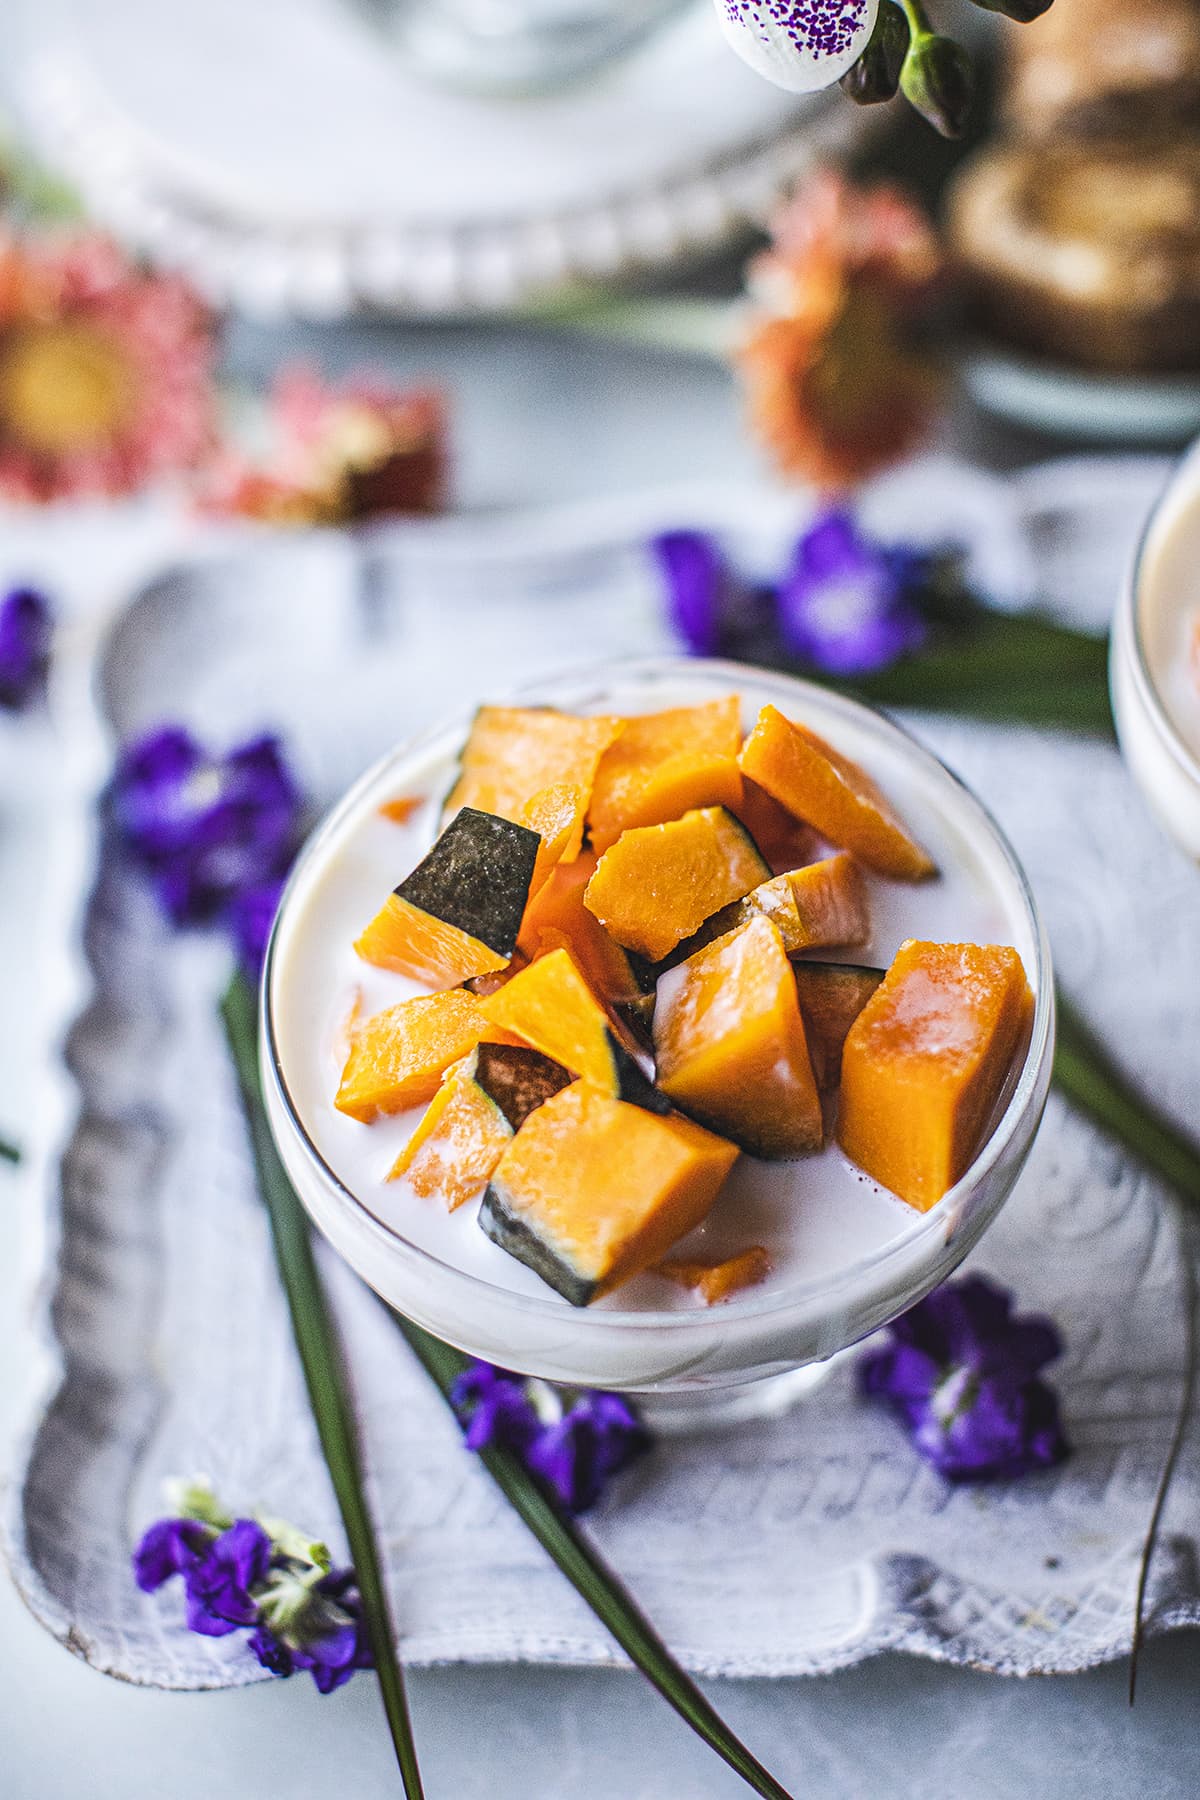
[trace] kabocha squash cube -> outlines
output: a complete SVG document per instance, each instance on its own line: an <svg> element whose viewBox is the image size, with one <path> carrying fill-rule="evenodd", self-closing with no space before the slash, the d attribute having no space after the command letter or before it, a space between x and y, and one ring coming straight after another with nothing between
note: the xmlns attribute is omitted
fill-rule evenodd
<svg viewBox="0 0 1200 1800"><path fill-rule="evenodd" d="M737 1155L736 1147L681 1117L655 1115L611 1097L581 1080L551 1097L526 1120L497 1164L478 1216L482 1228L497 1244L523 1262L575 1306L583 1306L659 1260L677 1240L702 1222Z"/></svg>
<svg viewBox="0 0 1200 1800"><path fill-rule="evenodd" d="M397 1113L433 1099L444 1071L473 1049L489 1026L481 1001L464 991L454 991L411 999L377 1014L355 1029L335 1102L337 1109L367 1124L380 1115Z"/></svg>
<svg viewBox="0 0 1200 1800"><path fill-rule="evenodd" d="M525 1048L484 1042L448 1072L416 1130L390 1172L389 1180L406 1175L414 1191L422 1197L439 1196L452 1211L482 1191L510 1140L530 1112L569 1082L568 1072L536 1052Z"/></svg>
<svg viewBox="0 0 1200 1800"><path fill-rule="evenodd" d="M414 871L399 885L356 942L355 950L367 961L439 988L505 968L513 956L539 849L538 834L498 816L463 807Z"/></svg>
<svg viewBox="0 0 1200 1800"><path fill-rule="evenodd" d="M769 1159L789 1159L821 1148L823 1136L821 1105L812 1070L794 977L777 925L761 914L661 977L655 1006L654 1035L658 1085L681 1109L754 1154Z"/></svg>
<svg viewBox="0 0 1200 1800"><path fill-rule="evenodd" d="M968 1168L994 1110L1016 1054L1028 1032L1032 998L1019 954L1010 947L908 941L902 946L886 976L849 1031L843 1048L838 1138L847 1155L875 1179L922 1212L934 1205Z"/></svg>
<svg viewBox="0 0 1200 1800"><path fill-rule="evenodd" d="M564 845L564 859L577 852L599 760L622 729L623 721L614 717L578 717L550 709L483 706L477 711L461 758L459 778L446 803L447 816L467 805L525 824L545 835L546 815L556 808L570 812L574 849ZM535 823L540 812L543 824Z"/></svg>
<svg viewBox="0 0 1200 1800"><path fill-rule="evenodd" d="M602 855L585 893L585 904L618 943L655 963L662 959L718 909L742 897L770 876L770 870L740 823L722 806L691 811L667 823L628 830Z"/></svg>
<svg viewBox="0 0 1200 1800"><path fill-rule="evenodd" d="M620 735L606 751L597 769L589 811L589 829L592 846L602 854L625 830L666 822L690 810L719 804L737 810L743 788L736 760L741 740L740 706L736 695L718 701L628 718Z"/></svg>
<svg viewBox="0 0 1200 1800"><path fill-rule="evenodd" d="M849 855L841 852L760 884L747 895L714 913L692 936L681 943L656 968L658 975L694 954L697 950L741 927L757 914L768 917L777 925L789 956L816 948L849 947L864 942L870 931L866 892L859 867Z"/></svg>
<svg viewBox="0 0 1200 1800"><path fill-rule="evenodd" d="M870 933L870 918L865 884L859 866L851 855L840 852L790 872L787 877L798 920L798 934L790 936L785 932L785 945L789 953L820 948L850 948L865 944Z"/></svg>
<svg viewBox="0 0 1200 1800"><path fill-rule="evenodd" d="M798 961L793 963L798 995L812 1067L819 1089L824 1093L830 1093L840 1082L843 1047L851 1027L884 978L884 970L852 964Z"/></svg>
<svg viewBox="0 0 1200 1800"><path fill-rule="evenodd" d="M870 868L897 879L920 880L936 873L935 864L911 836L874 782L862 769L806 728L787 719L772 705L764 707L740 754L741 771L832 843L851 852Z"/></svg>
<svg viewBox="0 0 1200 1800"><path fill-rule="evenodd" d="M732 1297L734 1293L762 1282L770 1272L771 1260L764 1246L756 1245L729 1257L713 1261L674 1258L665 1260L656 1265L655 1272L679 1286L692 1290L709 1306Z"/></svg>
<svg viewBox="0 0 1200 1800"><path fill-rule="evenodd" d="M406 1176L414 1192L423 1198L440 1198L450 1212L474 1198L485 1186L514 1132L500 1108L473 1079L469 1057L451 1068L389 1174L389 1181Z"/></svg>
<svg viewBox="0 0 1200 1800"><path fill-rule="evenodd" d="M481 1004L490 1023L517 1037L601 1091L655 1111L669 1111L669 1102L659 1094L629 1049L621 1042L612 1020L566 949L558 948L540 957Z"/></svg>
<svg viewBox="0 0 1200 1800"><path fill-rule="evenodd" d="M819 854L818 839L811 827L796 817L755 782L743 775L741 796L732 809L745 826L773 872L777 875L793 870L813 860Z"/></svg>
<svg viewBox="0 0 1200 1800"><path fill-rule="evenodd" d="M560 864L530 900L525 912L517 948L531 959L557 948L566 948L595 994L609 1004L641 999L641 989L628 956L584 904L584 893L598 862L595 851L586 850L574 861Z"/></svg>

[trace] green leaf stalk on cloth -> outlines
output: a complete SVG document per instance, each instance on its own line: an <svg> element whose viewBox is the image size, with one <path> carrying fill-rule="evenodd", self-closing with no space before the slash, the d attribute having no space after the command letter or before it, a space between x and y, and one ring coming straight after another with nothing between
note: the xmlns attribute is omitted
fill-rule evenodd
<svg viewBox="0 0 1200 1800"><path fill-rule="evenodd" d="M17 1165L21 1160L21 1151L16 1145L0 1137L0 1161L6 1161Z"/></svg>
<svg viewBox="0 0 1200 1800"><path fill-rule="evenodd" d="M236 974L222 1000L221 1010L250 1131L259 1183L272 1225L277 1256L320 1437L341 1508L407 1794L421 1795L399 1668L395 1660L383 1583L363 1496L352 1411L335 1330L314 1263L309 1222L278 1157L265 1116L259 1082L257 997L244 976ZM633 1599L582 1532L510 1450L492 1445L480 1453L481 1461L517 1513L638 1668L684 1720L763 1800L792 1800L790 1795L740 1742L691 1678L684 1672ZM448 1404L452 1382L472 1360L388 1308L390 1315Z"/></svg>
<svg viewBox="0 0 1200 1800"><path fill-rule="evenodd" d="M1168 1185L1187 1210L1183 1221L1181 1302L1184 1322L1183 1383L1175 1427L1159 1477L1138 1571L1129 1668L1129 1702L1134 1703L1139 1656L1144 1639L1144 1613L1148 1578L1168 1493L1191 1415L1200 1351L1200 1326L1197 1322L1197 1266L1200 1229L1200 1146L1140 1095L1116 1066L1104 1046L1060 991L1057 996L1057 1037L1054 1062L1054 1083L1067 1100Z"/></svg>
<svg viewBox="0 0 1200 1800"><path fill-rule="evenodd" d="M365 1497L353 1404L338 1336L315 1263L309 1222L278 1158L263 1110L259 1078L257 993L241 972L234 975L219 1006L248 1125L260 1192L268 1210L274 1248L318 1434L337 1499L356 1576L376 1672L407 1800L422 1800L423 1791L379 1555Z"/></svg>

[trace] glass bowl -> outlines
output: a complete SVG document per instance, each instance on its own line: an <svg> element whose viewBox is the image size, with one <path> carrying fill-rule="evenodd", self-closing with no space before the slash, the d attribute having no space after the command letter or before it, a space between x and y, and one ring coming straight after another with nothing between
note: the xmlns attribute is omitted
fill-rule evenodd
<svg viewBox="0 0 1200 1800"><path fill-rule="evenodd" d="M964 1177L925 1215L898 1203L895 1235L828 1274L749 1290L710 1310L623 1310L619 1291L598 1306L576 1310L553 1292L516 1292L431 1252L363 1202L318 1147L311 1098L304 1102L281 1049L280 1015L301 985L283 973L320 870L328 873L353 822L433 769L443 771L445 787L470 721L464 718L397 749L361 778L309 840L290 879L269 945L264 973L263 1062L266 1104L277 1147L303 1203L320 1231L386 1302L436 1335L477 1357L561 1384L599 1387L675 1400L684 1411L703 1396L727 1416L764 1409L813 1379L803 1375L911 1306L952 1272L991 1222L1013 1186L1034 1138L1049 1086L1054 1028L1053 985L1048 944L1027 880L1004 836L983 806L935 757L882 715L810 683L733 664L666 658L609 664L539 684L518 699L581 712L646 710L739 692L749 718L767 700L803 720L907 796L919 825L936 820L943 864L947 845L994 899L1024 963L1036 998L1030 1042L1000 1101L992 1130ZM805 1163L784 1164L803 1188Z"/></svg>
<svg viewBox="0 0 1200 1800"><path fill-rule="evenodd" d="M1125 761L1150 807L1167 832L1192 860L1200 862L1200 759L1181 734L1163 691L1161 671L1170 653L1167 642L1172 613L1184 599L1200 602L1200 446L1198 442L1179 463L1151 513L1118 598L1110 644L1110 687L1119 740Z"/></svg>

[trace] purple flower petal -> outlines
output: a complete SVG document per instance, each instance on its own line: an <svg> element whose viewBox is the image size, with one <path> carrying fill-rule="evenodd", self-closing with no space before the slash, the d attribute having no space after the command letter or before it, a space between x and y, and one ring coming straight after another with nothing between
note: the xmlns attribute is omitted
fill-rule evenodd
<svg viewBox="0 0 1200 1800"><path fill-rule="evenodd" d="M257 980L265 959L267 946L285 881L281 878L246 888L233 895L226 912L226 922L243 968L251 978Z"/></svg>
<svg viewBox="0 0 1200 1800"><path fill-rule="evenodd" d="M302 801L276 738L263 735L233 749L224 758L214 758L182 727L168 725L147 734L126 749L117 765L111 789L112 817L126 849L150 877L165 912L177 925L209 919L244 892L267 889L281 878L295 848Z"/></svg>
<svg viewBox="0 0 1200 1800"><path fill-rule="evenodd" d="M265 1626L259 1625L248 1640L248 1645L262 1666L266 1668L273 1674L286 1679L294 1672L295 1664L293 1653L289 1646L276 1636Z"/></svg>
<svg viewBox="0 0 1200 1800"><path fill-rule="evenodd" d="M526 1464L552 1487L566 1509L575 1514L588 1510L600 1497L608 1480L648 1447L648 1438L628 1405L617 1396L594 1392L583 1395L561 1420L543 1429L525 1453Z"/></svg>
<svg viewBox="0 0 1200 1800"><path fill-rule="evenodd" d="M18 588L9 592L0 603L0 706L15 710L28 704L42 686L48 665L52 631L52 615L49 603L42 593L32 588Z"/></svg>
<svg viewBox="0 0 1200 1800"><path fill-rule="evenodd" d="M172 1576L183 1573L203 1557L214 1537L212 1530L198 1521L185 1518L168 1518L151 1525L140 1540L133 1554L134 1575L138 1585L144 1592L154 1592Z"/></svg>
<svg viewBox="0 0 1200 1800"><path fill-rule="evenodd" d="M839 508L819 518L798 542L777 594L778 624L784 643L794 656L821 671L844 677L874 672L917 648L925 637L925 627L912 601L911 559L898 558L892 549L875 544L859 532L850 515Z"/></svg>
<svg viewBox="0 0 1200 1800"><path fill-rule="evenodd" d="M731 578L715 539L703 533L683 530L661 534L650 543L666 585L667 609L670 623L690 655L707 656L717 653L724 644L726 615L731 604Z"/></svg>
<svg viewBox="0 0 1200 1800"><path fill-rule="evenodd" d="M204 1558L184 1571L191 1629L222 1635L216 1625L246 1626L258 1623L258 1603L249 1590L266 1577L274 1550L269 1537L256 1521L241 1518L213 1541Z"/></svg>
<svg viewBox="0 0 1200 1800"><path fill-rule="evenodd" d="M862 1357L857 1373L862 1394L885 1401L909 1429L915 1450L948 1479L961 1482L1011 1478L1057 1463L1069 1452L1053 1390L1038 1378L1038 1371L1061 1352L1061 1339L1051 1321L1037 1316L1013 1317L1011 1294L983 1277L974 1276L940 1287L890 1326L892 1342Z"/></svg>

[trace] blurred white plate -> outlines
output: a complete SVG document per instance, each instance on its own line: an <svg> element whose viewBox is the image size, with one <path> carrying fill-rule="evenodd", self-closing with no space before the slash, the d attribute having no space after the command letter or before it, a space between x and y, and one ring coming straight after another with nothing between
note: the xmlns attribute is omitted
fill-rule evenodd
<svg viewBox="0 0 1200 1800"><path fill-rule="evenodd" d="M1200 375L1111 375L1077 369L1002 349L975 339L964 349L959 360L960 379L978 407L996 416L1062 438L1091 442L1179 445L1200 433Z"/></svg>
<svg viewBox="0 0 1200 1800"><path fill-rule="evenodd" d="M642 47L586 83L518 101L455 94L418 80L351 0L109 0L39 0L29 8L22 92L30 126L50 160L81 188L89 208L121 237L163 264L183 268L217 301L260 315L340 316L359 307L432 314L505 307L576 280L602 280L708 249L765 214L820 147L832 148L861 131L864 114L839 95L789 96L753 75L724 45L711 6L691 8Z"/></svg>

